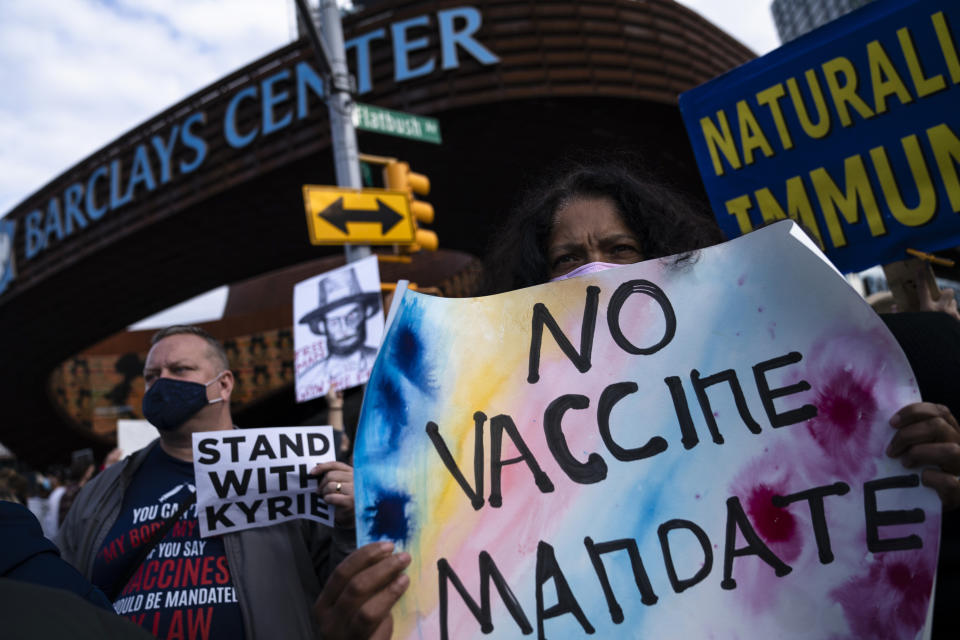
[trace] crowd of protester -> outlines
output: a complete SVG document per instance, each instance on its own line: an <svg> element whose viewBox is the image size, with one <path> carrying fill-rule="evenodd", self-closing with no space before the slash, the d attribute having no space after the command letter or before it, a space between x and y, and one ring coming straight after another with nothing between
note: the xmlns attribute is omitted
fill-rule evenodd
<svg viewBox="0 0 960 640"><path fill-rule="evenodd" d="M0 500L18 503L28 508L38 520L46 537L53 539L57 534L60 525L77 495L83 487L97 472L119 460L123 453L118 449L111 450L98 465L92 462L92 450L86 449L74 453L83 454L75 457L82 462L89 456L90 462L86 464L54 465L38 471L12 457L0 462Z"/></svg>

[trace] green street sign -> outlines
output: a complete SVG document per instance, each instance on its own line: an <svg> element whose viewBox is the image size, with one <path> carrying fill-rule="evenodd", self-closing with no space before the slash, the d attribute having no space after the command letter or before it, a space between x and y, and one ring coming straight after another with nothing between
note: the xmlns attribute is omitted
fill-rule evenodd
<svg viewBox="0 0 960 640"><path fill-rule="evenodd" d="M441 138L438 119L425 117L355 102L355 108L353 112L353 124L357 129L437 144L441 144Z"/></svg>

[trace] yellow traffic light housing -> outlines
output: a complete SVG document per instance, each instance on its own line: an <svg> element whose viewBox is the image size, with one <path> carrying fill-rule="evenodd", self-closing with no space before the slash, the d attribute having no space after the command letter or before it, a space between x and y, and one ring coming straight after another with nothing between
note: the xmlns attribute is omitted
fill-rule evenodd
<svg viewBox="0 0 960 640"><path fill-rule="evenodd" d="M432 231L419 228L420 223L431 224L434 219L434 208L430 203L415 199L415 195L423 196L429 194L430 188L430 182L428 176L411 171L408 163L396 160L391 160L385 164L383 171L384 183L387 189L405 191L408 195L409 201L409 210L414 221L415 231L415 243L403 249L409 252L414 252L422 249L431 250L436 250L439 244L437 235Z"/></svg>

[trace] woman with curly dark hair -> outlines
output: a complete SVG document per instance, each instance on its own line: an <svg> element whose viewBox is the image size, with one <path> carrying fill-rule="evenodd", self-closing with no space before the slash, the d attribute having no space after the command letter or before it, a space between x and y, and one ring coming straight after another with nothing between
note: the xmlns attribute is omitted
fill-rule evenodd
<svg viewBox="0 0 960 640"><path fill-rule="evenodd" d="M594 265L589 270L674 255L679 263L689 260L694 251L723 241L723 234L708 213L699 211L689 199L652 178L635 173L618 164L573 164L522 199L497 236L497 242L487 255L487 293L499 293L582 272L586 265Z"/></svg>

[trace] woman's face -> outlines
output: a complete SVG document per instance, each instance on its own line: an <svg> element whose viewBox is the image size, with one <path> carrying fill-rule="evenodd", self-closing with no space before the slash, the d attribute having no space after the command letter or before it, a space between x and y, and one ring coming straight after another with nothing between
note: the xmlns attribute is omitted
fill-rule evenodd
<svg viewBox="0 0 960 640"><path fill-rule="evenodd" d="M613 200L604 196L584 196L571 199L557 210L547 246L547 256L551 279L561 276L580 266L593 262L603 262L617 264L630 264L644 260L639 241L623 221Z"/></svg>

